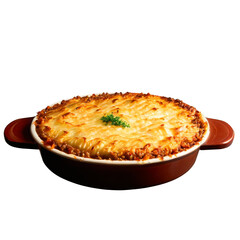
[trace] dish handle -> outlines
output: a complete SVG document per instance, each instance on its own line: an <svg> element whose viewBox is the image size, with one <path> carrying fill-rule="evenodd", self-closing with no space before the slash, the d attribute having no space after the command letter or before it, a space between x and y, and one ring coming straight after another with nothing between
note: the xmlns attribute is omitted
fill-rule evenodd
<svg viewBox="0 0 240 240"><path fill-rule="evenodd" d="M207 118L210 128L210 133L208 138L204 144L200 147L201 150L216 149L220 149L229 147L232 143L234 138L234 132L231 126L227 123L221 120L209 118Z"/></svg>
<svg viewBox="0 0 240 240"><path fill-rule="evenodd" d="M34 149L38 149L38 145L37 144L32 137L30 130L31 122L32 124L33 117L26 117L28 118L24 118L18 119L13 121L7 125L4 131L4 135L6 142L10 145L14 147L23 148Z"/></svg>

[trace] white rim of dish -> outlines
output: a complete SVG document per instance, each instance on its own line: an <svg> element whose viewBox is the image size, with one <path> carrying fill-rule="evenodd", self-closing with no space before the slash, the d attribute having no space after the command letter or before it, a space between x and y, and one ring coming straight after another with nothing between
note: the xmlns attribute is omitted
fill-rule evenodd
<svg viewBox="0 0 240 240"><path fill-rule="evenodd" d="M51 148L43 144L43 140L38 136L34 122L36 121L37 117L36 115L32 121L30 129L33 137L36 142L42 147L60 156L73 160L80 161L88 163L107 164L122 165L127 165L146 164L157 163L169 161L183 156L188 154L192 152L201 146L207 139L210 133L209 123L208 123L207 119L203 116L202 116L204 120L207 124L207 130L202 140L192 147L188 149L178 153L171 156L166 156L162 159L158 158L154 158L145 160L116 160L102 159L86 158L77 156L73 154L69 154L54 148L54 149Z"/></svg>

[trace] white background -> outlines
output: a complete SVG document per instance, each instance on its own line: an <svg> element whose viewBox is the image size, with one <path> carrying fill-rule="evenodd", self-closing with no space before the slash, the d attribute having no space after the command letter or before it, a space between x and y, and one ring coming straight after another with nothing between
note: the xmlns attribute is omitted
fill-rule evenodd
<svg viewBox="0 0 240 240"><path fill-rule="evenodd" d="M1 111L0 126L2 134L0 141L1 149L0 174L1 194L0 201L1 239L168 239L240 239L240 204L239 185L240 181L239 126L240 34L240 1L131 1L103 1L12 1L0 1L0 73L1 85L0 89ZM169 183L144 189L121 191L95 189L74 184L58 177L49 171L42 162L39 151L11 147L4 142L3 133L5 126L10 122L18 118L33 116L40 110L52 103L78 95L118 91L146 92L180 99L200 110L205 116L224 120L234 128L236 134L234 142L228 149L201 151L193 168L183 176Z"/></svg>

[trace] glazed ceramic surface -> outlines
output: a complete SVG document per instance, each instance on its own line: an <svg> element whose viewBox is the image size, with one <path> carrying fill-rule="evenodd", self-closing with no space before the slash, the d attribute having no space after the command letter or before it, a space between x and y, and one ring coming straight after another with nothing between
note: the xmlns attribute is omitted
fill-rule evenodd
<svg viewBox="0 0 240 240"><path fill-rule="evenodd" d="M93 187L107 189L132 189L152 186L168 182L177 178L183 175L192 167L195 162L200 149L218 149L230 146L234 138L234 132L230 125L223 121L215 119L207 119L209 126L208 131L203 140L197 145L188 150L162 160L158 159L150 159L146 161L126 161L104 160L85 158L79 157L64 153L56 149L50 149L42 144L41 140L36 133L33 123L35 119L32 117L15 120L7 125L4 132L5 139L8 144L12 146L22 148L39 149L43 160L45 164L52 172L61 177L72 182L83 185Z"/></svg>

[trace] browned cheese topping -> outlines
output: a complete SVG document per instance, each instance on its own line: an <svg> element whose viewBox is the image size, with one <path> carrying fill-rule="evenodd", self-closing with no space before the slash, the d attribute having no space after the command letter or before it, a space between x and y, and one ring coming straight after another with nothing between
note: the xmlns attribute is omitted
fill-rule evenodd
<svg viewBox="0 0 240 240"><path fill-rule="evenodd" d="M207 124L200 112L193 107L186 104L179 100L149 94L137 93L117 93L111 94L103 93L103 94L80 97L79 96L52 106L49 106L38 113L35 123L37 133L43 141L45 145L77 156L100 159L125 160L144 160L152 158L161 158L173 155L188 149L195 145L202 140L207 128ZM109 119L108 115L122 123L118 125L114 125L110 122L104 122L103 119Z"/></svg>

